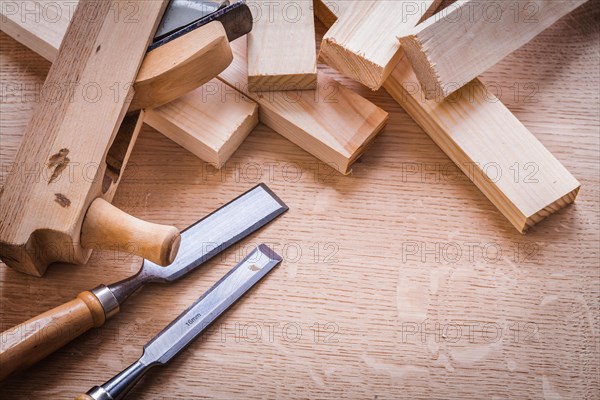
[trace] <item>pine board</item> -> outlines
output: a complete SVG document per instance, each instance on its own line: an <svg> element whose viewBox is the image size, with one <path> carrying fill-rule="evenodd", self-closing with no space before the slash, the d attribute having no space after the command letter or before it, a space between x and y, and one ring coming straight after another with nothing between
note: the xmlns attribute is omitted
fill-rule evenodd
<svg viewBox="0 0 600 400"><path fill-rule="evenodd" d="M318 399L362 398L395 399L444 398L531 398L596 399L599 387L600 282L598 248L600 181L598 177L600 65L597 57L600 9L591 2L547 30L481 76L482 82L495 82L503 89L498 97L584 185L576 203L534 227L526 236L519 234L506 219L385 91L372 93L326 67L321 69L391 113L387 128L346 178L262 124L255 129L220 172L146 125L140 134L113 204L142 218L183 228L262 180L291 206L290 213L175 285L147 287L101 330L86 335L37 366L24 377L0 385L2 400L70 398L107 378L139 357L142 345L165 326L246 253L253 243L266 242L285 255L285 262L168 367L155 370L130 395L141 400L187 398ZM23 276L0 265L0 329L6 328L70 299L82 290L123 278L138 268L137 259L108 252L93 255L89 266L53 266L43 279ZM0 82L3 86L0 121L0 185L4 183L36 98L50 64L0 31ZM447 328L446 337L427 335L425 344L419 335L402 337L402 327L410 329L426 320L430 329ZM422 259L418 249L432 249L457 243L463 254L452 262L431 252ZM462 337L456 342L450 321L462 324ZM467 324L479 324L470 342ZM504 328L501 338L494 340L495 324ZM469 258L468 242L481 246ZM483 338L483 325L489 323L489 339ZM256 340L254 323L261 327L261 338ZM299 340L295 340L296 325L303 329ZM489 243L487 260L480 248ZM315 323L319 323L320 333L315 341ZM319 38L326 29L317 23ZM499 247L503 254L498 259L493 251ZM288 337L281 335L287 323Z"/></svg>
<svg viewBox="0 0 600 400"><path fill-rule="evenodd" d="M542 0L534 2L521 0L505 0L501 2L485 2L470 0L452 6L441 15L431 17L417 26L409 33L399 37L402 49L410 61L427 99L444 98L470 82L506 56L531 40L558 20L586 2L588 0Z"/></svg>
<svg viewBox="0 0 600 400"><path fill-rule="evenodd" d="M254 1L252 9L254 20L252 31L248 34L248 83L251 91L295 90L315 89L317 84L317 67L315 37L314 18L312 7L312 0L291 0L278 2L266 1Z"/></svg>

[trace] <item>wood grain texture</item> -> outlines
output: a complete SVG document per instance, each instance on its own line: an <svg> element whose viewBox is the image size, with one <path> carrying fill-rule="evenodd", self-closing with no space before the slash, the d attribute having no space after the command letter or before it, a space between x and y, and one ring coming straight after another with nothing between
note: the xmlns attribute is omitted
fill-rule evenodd
<svg viewBox="0 0 600 400"><path fill-rule="evenodd" d="M323 74L319 75L319 87L315 90L306 90L294 92L276 91L257 93L248 90L248 83L245 38L240 38L231 44L234 54L234 61L218 78L229 85L236 88L259 104L260 121L316 157L344 174L351 173L351 166L383 128L388 118L387 113L364 98Z"/></svg>
<svg viewBox="0 0 600 400"><path fill-rule="evenodd" d="M156 108L180 97L208 82L225 69L231 62L233 57L225 29L219 21L214 21L151 51L146 54L134 83L135 94L129 108L130 112L135 110Z"/></svg>
<svg viewBox="0 0 600 400"><path fill-rule="evenodd" d="M59 55L49 72L45 85L46 89L27 128L15 162L18 167L7 179L5 191L1 193L0 212L0 255L6 263L22 272L38 275L43 274L48 264L57 261L80 263L89 258L89 251L83 249L79 244L80 229L86 210L94 199L104 194L102 184L107 166L106 158L110 145L114 141L130 101L131 88L121 87L124 82L131 82L136 75L153 32L166 6L166 1L138 4L139 17L144 23L129 23L110 14L112 7L124 7L126 2L102 2L87 0L76 11L60 48ZM96 168L84 174L82 168L92 165ZM91 8L96 10L92 19L88 13ZM110 96L110 91L116 84L119 88ZM127 39L114 40L115 36L121 35ZM78 171L68 170L78 165Z"/></svg>
<svg viewBox="0 0 600 400"><path fill-rule="evenodd" d="M27 374L0 384L2 400L70 399L111 377L140 356L141 347L243 257L254 244L266 242L284 255L284 263L167 367L152 371L130 396L138 400L214 398L219 399L400 399L531 398L596 399L600 384L598 376L600 317L600 273L597 266L600 186L598 153L600 120L597 88L600 83L598 53L600 6L590 1L480 76L482 82L501 86L497 96L580 181L584 187L575 203L521 235L398 104L384 91L372 92L321 64L321 70L391 113L387 127L354 167L352 176L342 176L261 123L219 171L144 124L113 204L132 214L182 229L263 180L291 207L289 213L172 286L148 287L129 300L126 307L102 327L82 336L29 370ZM139 258L104 251L94 253L87 267L55 266L41 279L22 275L4 266L0 266L0 331L74 298L80 291L127 277L139 268ZM0 185L4 183L50 64L0 31L0 80L3 90L0 118ZM453 242L461 248L461 256L452 258L451 248ZM424 321L430 333L423 338L417 330ZM317 22L318 39L326 29ZM315 341L315 322L320 330Z"/></svg>
<svg viewBox="0 0 600 400"><path fill-rule="evenodd" d="M248 35L247 57L248 61L248 83L250 91L258 91L315 89L317 85L317 72L314 18L312 0L289 0L277 2L267 1L254 1L251 8L254 20L252 31Z"/></svg>
<svg viewBox="0 0 600 400"><path fill-rule="evenodd" d="M75 10L78 1L58 1L51 4L37 0L25 0L17 2L2 2L0 6L0 30L8 34L49 61L53 62L58 54L58 50L61 44Z"/></svg>
<svg viewBox="0 0 600 400"><path fill-rule="evenodd" d="M221 168L248 135L257 126L259 118L258 105L254 101L243 95L225 83L217 79L213 79L205 85L178 99L158 108L146 111L145 122L181 146L217 168Z"/></svg>
<svg viewBox="0 0 600 400"><path fill-rule="evenodd" d="M522 234L532 226L574 201L579 191L580 183L482 83L475 80L462 90L457 91L453 99L441 99L427 100L425 94L419 90L419 85L411 66L406 57L402 56L401 61L383 85L386 90L432 138L440 147ZM350 17L350 8L343 18ZM335 11L330 1L331 12Z"/></svg>
<svg viewBox="0 0 600 400"><path fill-rule="evenodd" d="M211 79L227 67L231 61L232 56L225 30L221 23L215 22L199 28L146 54L134 83L135 94L129 108L130 112L148 108L154 108L167 103L197 88ZM5 3L0 7L0 28L50 61L54 61L70 20L79 1L41 2L37 0L25 0L25 1ZM122 18L131 24L139 23L137 16L137 6L132 2L119 7L113 7L111 11L115 18ZM87 10L88 17L92 18L94 12L91 8Z"/></svg>
<svg viewBox="0 0 600 400"><path fill-rule="evenodd" d="M317 20L321 21L325 26L330 27L335 23L338 18L336 15L341 15L341 10L338 9L337 2L332 3L334 4L329 4L325 1L313 0L313 4L314 14ZM331 10L335 7L335 12ZM343 4L350 4L347 2Z"/></svg>
<svg viewBox="0 0 600 400"><path fill-rule="evenodd" d="M216 165L224 163L237 147L247 132L251 130L252 120L248 118L249 107L241 107L237 104L230 104L226 96L219 103L214 95L206 105L198 102L198 93L181 98L157 111L147 115L150 119L149 123L173 140L194 154ZM37 0L26 0L12 3L2 3L0 10L0 29L50 61L54 61L72 15L76 8L78 0L54 1L50 3ZM114 11L123 18L134 19L135 3L131 2L122 9ZM232 124L226 123L218 130L212 121L223 119L231 119ZM225 92L234 90L221 83ZM217 55L222 59L227 55L217 51ZM241 127L233 122L245 120ZM204 122L209 125L205 130L201 128ZM203 69L196 69L197 73L204 74ZM146 69L154 69L151 64ZM223 49L217 46L216 50ZM192 51L192 55L198 54ZM231 130L225 129L231 126Z"/></svg>
<svg viewBox="0 0 600 400"><path fill-rule="evenodd" d="M101 198L97 198L91 204L86 212L81 231L80 237L82 246L89 249L103 249L122 248L125 244L131 253L162 266L170 265L174 261L180 245L181 239L179 231L174 226L156 224L141 220L126 213Z"/></svg>
<svg viewBox="0 0 600 400"><path fill-rule="evenodd" d="M12 328L2 332L0 344L0 382L12 375L38 362L92 328L102 326L106 319L103 307L97 298L90 291L83 291L74 299Z"/></svg>
<svg viewBox="0 0 600 400"><path fill-rule="evenodd" d="M457 3L441 15L433 16L419 25L410 33L399 37L400 43L405 54L408 58L423 88L426 99L434 99L439 96L446 97L474 79L508 55L531 40L541 32L588 0L543 0L533 1L517 0L484 2L473 0Z"/></svg>
<svg viewBox="0 0 600 400"><path fill-rule="evenodd" d="M475 80L456 93L456 97L440 102L424 99L421 91L415 89L418 83L408 60L404 57L384 85L387 91L430 136L435 142L475 184L513 225L518 231L524 233L532 226L574 201L581 186L577 180L535 137L480 81Z"/></svg>
<svg viewBox="0 0 600 400"><path fill-rule="evenodd" d="M411 0L370 0L353 2L346 6L347 16L335 22L324 37L321 46L319 57L332 67L361 83L374 90L379 89L390 74L400 59L398 36L402 36L410 31L421 19L427 10L432 7L436 7L440 0L425 0L416 2Z"/></svg>

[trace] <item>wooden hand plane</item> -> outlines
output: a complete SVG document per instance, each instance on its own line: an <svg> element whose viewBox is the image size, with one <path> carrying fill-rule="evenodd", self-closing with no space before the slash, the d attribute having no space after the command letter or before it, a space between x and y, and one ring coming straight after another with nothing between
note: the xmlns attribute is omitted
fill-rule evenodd
<svg viewBox="0 0 600 400"><path fill-rule="evenodd" d="M64 38L57 58L50 69L37 106L25 132L13 166L0 193L0 259L13 269L40 277L52 262L86 263L93 249L126 250L161 265L169 265L176 256L180 240L176 227L153 224L135 218L110 205L142 123L143 109L159 106L207 82L228 66L232 59L229 41L248 32L252 25L251 13L244 3L168 0L132 2L128 0L80 0ZM193 4L197 9L180 12L184 3Z"/></svg>

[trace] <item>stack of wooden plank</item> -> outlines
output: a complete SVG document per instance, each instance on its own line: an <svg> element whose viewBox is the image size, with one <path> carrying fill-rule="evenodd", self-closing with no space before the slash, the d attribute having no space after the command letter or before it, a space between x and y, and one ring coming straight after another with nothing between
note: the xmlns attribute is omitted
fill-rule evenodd
<svg viewBox="0 0 600 400"><path fill-rule="evenodd" d="M144 121L199 157L220 168L260 121L345 175L351 172L351 166L385 125L388 115L385 111L332 79L319 74L319 89L317 89L316 53L312 4L308 1L284 1L275 3L267 2L253 3L255 25L252 34L233 43L235 58L231 66L214 80L185 96L157 109L146 111ZM51 7L38 0L26 0L17 4L28 12L7 12L7 8L2 8L2 30L52 62L56 55L77 2L61 0ZM286 34L286 40L268 40ZM296 10L297 16L290 19L286 15ZM269 87L268 95L258 91ZM246 39L249 44L246 52Z"/></svg>
<svg viewBox="0 0 600 400"><path fill-rule="evenodd" d="M385 89L412 117L521 233L549 215L575 200L580 184L563 166L500 101L488 92L476 77L587 0L489 1L459 1L436 14L442 0L409 1L399 0L315 0L283 1L274 2L252 2L254 25L251 34L232 43L234 59L231 65L216 78L187 95L156 109L145 111L144 121L202 159L220 168L260 121L343 174L350 174L352 165L386 124L388 113L317 69L318 58L353 79L374 90ZM52 62L56 56L76 1L58 1L53 8L45 7L42 1L24 0L19 5L34 12L10 13L3 8L1 29ZM317 57L314 15L330 28L324 37ZM516 179L508 172L515 168L537 171L535 181ZM40 17L41 11L57 15Z"/></svg>
<svg viewBox="0 0 600 400"><path fill-rule="evenodd" d="M521 233L574 200L581 185L564 167L498 99L477 79L478 75L530 40L547 27L587 0L580 0L527 2L519 0L456 2L440 13L433 14L440 2L433 1L423 2L427 7L413 7L418 2L369 0L357 2L316 0L315 10L322 22L331 27L323 39L320 56L340 71L374 89L382 86L397 101ZM534 180L514 176L514 168L536 172ZM359 48L361 42L369 42L368 48Z"/></svg>

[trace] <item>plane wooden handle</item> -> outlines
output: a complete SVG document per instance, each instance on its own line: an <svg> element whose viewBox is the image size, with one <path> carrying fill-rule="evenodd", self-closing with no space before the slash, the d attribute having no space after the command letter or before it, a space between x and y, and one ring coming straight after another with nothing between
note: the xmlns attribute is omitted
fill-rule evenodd
<svg viewBox="0 0 600 400"><path fill-rule="evenodd" d="M33 318L2 333L0 337L0 382L16 372L20 371L34 364L65 345L83 333L94 327L99 327L103 325L106 319L105 312L97 297L87 290L78 295L75 299Z"/></svg>
<svg viewBox="0 0 600 400"><path fill-rule="evenodd" d="M94 400L94 399L86 394L81 394L74 399L76 400Z"/></svg>
<svg viewBox="0 0 600 400"><path fill-rule="evenodd" d="M179 231L173 226L155 224L138 219L120 210L103 199L98 198L92 202L85 216L81 231L81 243L83 247L93 249L116 249L138 255L161 266L167 266L173 262L177 254L181 239Z"/></svg>
<svg viewBox="0 0 600 400"><path fill-rule="evenodd" d="M147 53L139 70L134 86L135 93L129 111L154 108L172 101L197 88L214 78L229 66L233 59L233 54L224 28L221 22L213 21L155 49Z"/></svg>

